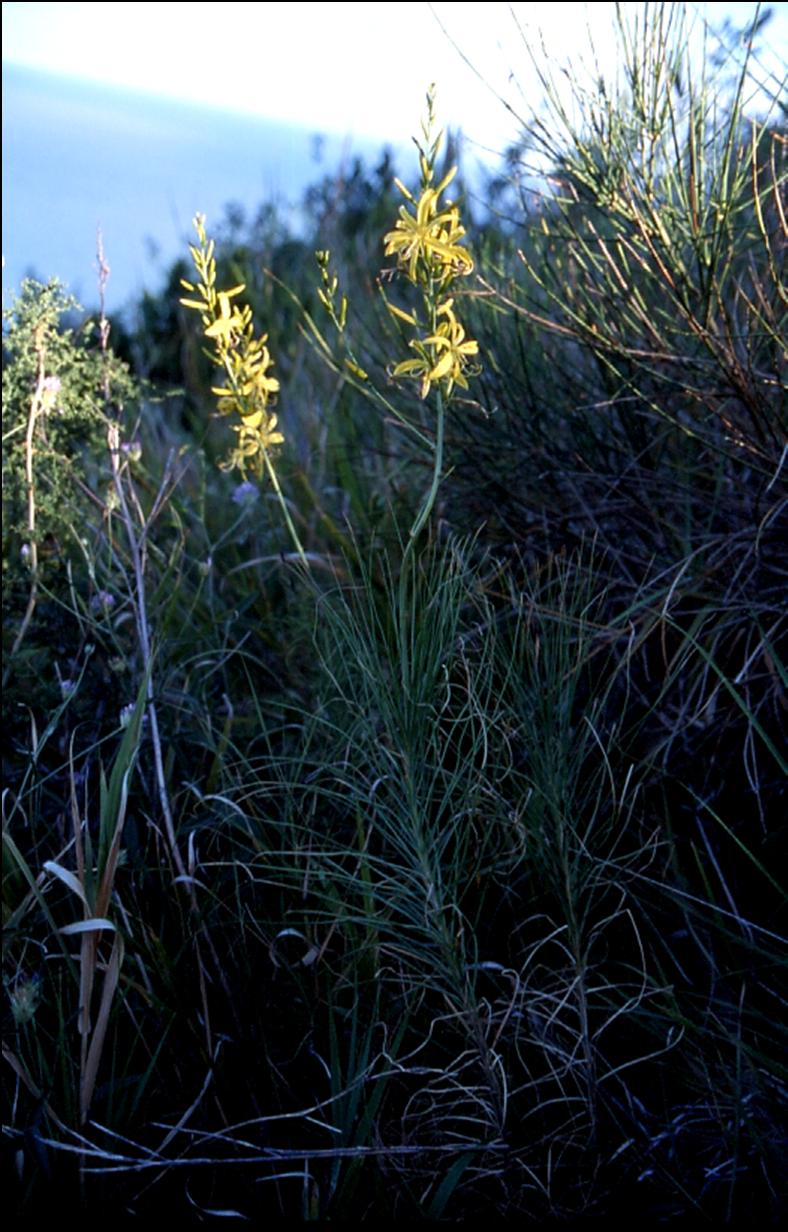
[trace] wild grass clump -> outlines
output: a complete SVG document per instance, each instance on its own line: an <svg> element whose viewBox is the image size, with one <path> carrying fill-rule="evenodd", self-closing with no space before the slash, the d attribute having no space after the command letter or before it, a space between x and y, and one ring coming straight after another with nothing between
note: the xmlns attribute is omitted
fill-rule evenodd
<svg viewBox="0 0 788 1232"><path fill-rule="evenodd" d="M620 25L620 80L576 88L573 108L541 64L547 112L532 119L510 168L539 152L541 169L505 190L508 219L475 225L439 139L430 94L416 180L355 168L347 209L330 181L313 194L315 264L268 210L247 229L234 217L216 240L200 218L191 271L179 262L159 303L146 298L136 336L118 340L147 383L113 356L110 322L83 325L59 288L27 285L8 313L4 336L4 1045L6 1165L20 1218L68 1204L82 1215L336 1219L513 1217L555 1222L629 1214L734 1222L744 1214L775 1224L786 1214L784 782L784 572L779 547L785 500L784 123L750 110L748 52L733 83L687 57L680 10L666 5Z"/></svg>

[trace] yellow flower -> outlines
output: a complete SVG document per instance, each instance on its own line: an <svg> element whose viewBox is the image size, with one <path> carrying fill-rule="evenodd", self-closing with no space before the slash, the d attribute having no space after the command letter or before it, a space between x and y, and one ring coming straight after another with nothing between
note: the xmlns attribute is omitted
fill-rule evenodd
<svg viewBox="0 0 788 1232"><path fill-rule="evenodd" d="M276 378L268 375L268 370L273 362L266 345L267 335L263 335L260 339L250 341L246 356L245 378L241 383L242 394L266 405L271 397L279 391L280 383Z"/></svg>
<svg viewBox="0 0 788 1232"><path fill-rule="evenodd" d="M245 291L243 283L223 291L216 288L216 265L213 242L206 237L203 217L198 215L195 220L200 246L189 246L199 277L198 285L182 280L183 289L201 298L183 298L181 304L200 312L204 337L212 342L212 361L224 374L224 384L211 388L218 400L218 412L223 415L236 413L241 421L232 426L238 435L236 447L224 465L225 469L240 468L244 474L249 463L260 473L269 461L268 450L284 441L282 433L276 430L277 419L268 409L280 387L279 381L269 373L273 362L267 346L267 335L255 337L250 305L231 302Z"/></svg>
<svg viewBox="0 0 788 1232"><path fill-rule="evenodd" d="M428 122L424 127L426 150L421 150L421 192L418 201L399 180L394 180L409 204L401 206L394 229L384 235L384 251L387 256L396 255L398 266L422 292L425 317L431 332L424 331L417 311L406 311L384 298L390 314L417 332L408 345L415 354L392 368L392 375L419 378L421 398L425 398L433 385L438 385L448 399L455 385L466 389L470 356L478 355L478 343L466 337L465 330L455 315L451 295L454 281L473 272L473 260L462 244L465 233L457 206L450 201L442 204L440 198L455 176L458 168L452 168L435 187L433 181L440 138L431 139L433 117L431 91L428 97Z"/></svg>
<svg viewBox="0 0 788 1232"><path fill-rule="evenodd" d="M226 292L222 291L218 292L219 316L208 326L204 330L205 336L217 340L217 344L221 347L231 347L236 339L243 333L245 324L243 314L230 305L230 297L235 294L239 294L245 287L241 286Z"/></svg>
<svg viewBox="0 0 788 1232"><path fill-rule="evenodd" d="M393 376L417 376L421 377L420 396L425 399L432 384L446 380L446 396L450 395L455 383L464 389L469 389L465 373L468 357L478 354L478 343L471 339L466 339L465 330L454 314L453 299L442 302L437 311L437 315L445 317L434 333L421 340L413 340L410 345L418 353L418 358L403 361L393 369Z"/></svg>
<svg viewBox="0 0 788 1232"><path fill-rule="evenodd" d="M266 418L263 412L259 411L244 417L240 425L234 425L234 430L239 433L239 444L243 446L245 454L258 453L284 442L284 437L281 432L276 431L277 419L276 414Z"/></svg>
<svg viewBox="0 0 788 1232"><path fill-rule="evenodd" d="M384 255L397 255L400 268L405 268L411 281L417 283L420 261L430 276L445 279L472 272L473 262L468 252L458 244L466 232L460 223L458 208L450 204L442 209L438 206L440 196L458 170L454 167L435 189L425 185L418 203L398 179L397 186L415 207L415 213L411 213L406 206L401 206L395 229L384 236Z"/></svg>
<svg viewBox="0 0 788 1232"><path fill-rule="evenodd" d="M237 447L232 451L228 459L219 465L226 470L237 468L244 474L249 466L258 473L262 473L265 455L275 446L284 443L284 435L276 429L278 420L276 415L267 416L263 410L259 410L243 417L241 423L233 425L233 429L238 435Z"/></svg>

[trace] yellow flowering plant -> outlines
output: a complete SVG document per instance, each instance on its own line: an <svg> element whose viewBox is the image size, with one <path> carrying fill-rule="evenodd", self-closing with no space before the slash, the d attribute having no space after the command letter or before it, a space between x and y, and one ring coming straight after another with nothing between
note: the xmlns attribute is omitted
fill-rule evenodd
<svg viewBox="0 0 788 1232"><path fill-rule="evenodd" d="M420 156L421 190L417 199L399 179L394 181L406 199L393 229L384 236L384 255L397 257L397 267L421 293L423 324L417 308L408 313L385 298L390 314L415 331L408 345L414 354L391 367L391 376L417 379L422 400L435 388L437 415L432 486L410 532L412 541L423 528L435 503L442 467L445 407L455 387L468 390L468 377L474 374L473 357L478 355L478 342L468 337L455 308L454 288L459 280L473 273L473 259L462 243L466 233L456 204L442 197L458 171L455 165L436 183L436 164L444 135L435 129L434 86L427 93L427 117L422 126L423 145L416 141Z"/></svg>
<svg viewBox="0 0 788 1232"><path fill-rule="evenodd" d="M417 338L409 343L418 357L400 362L393 371L394 375L417 376L420 380L420 396L426 398L432 384L446 381L446 396L450 395L455 384L464 389L469 389L466 369L467 357L478 354L478 342L466 338L464 328L457 319L453 309L454 300L450 298L438 304L435 315L444 318L433 333L423 339ZM389 305L391 311L406 321L417 324L414 318Z"/></svg>
<svg viewBox="0 0 788 1232"><path fill-rule="evenodd" d="M250 470L258 479L267 473L281 506L290 534L302 563L306 563L306 558L281 490L273 460L275 448L285 441L272 408L281 385L270 371L273 363L267 344L267 334L256 336L250 306L237 301L246 288L243 284L224 290L216 289L215 241L207 239L204 216L199 214L193 219L199 243L189 247L199 281L195 284L183 279L180 283L192 298L181 298L181 304L200 313L204 337L211 344L206 353L223 374L224 384L212 387L219 415L237 415L239 420L231 425L238 438L227 459L219 465L225 470L238 469L244 478Z"/></svg>
<svg viewBox="0 0 788 1232"><path fill-rule="evenodd" d="M199 278L197 285L181 279L183 287L198 298L182 298L180 304L200 312L204 336L211 344L210 359L224 373L225 385L211 388L218 400L218 412L223 415L238 414L240 421L232 426L238 434L237 446L222 465L223 469L239 469L245 478L248 469L260 477L266 468L272 473L271 448L283 442L284 437L277 429L277 416L270 411L279 390L279 381L270 374L272 361L267 345L267 335L255 337L250 306L233 302L246 290L243 284L224 290L217 290L214 240L207 240L204 217L198 214L194 220L200 246L190 245L190 250Z"/></svg>
<svg viewBox="0 0 788 1232"><path fill-rule="evenodd" d="M457 275L471 273L473 262L468 252L459 246L459 242L466 233L460 222L458 208L450 202L441 210L440 197L458 172L456 167L451 169L436 188L429 186L435 166L422 156L423 175L422 192L418 202L402 182L395 178L396 185L416 210L412 215L406 206L401 206L394 230L384 237L385 255L397 255L400 265L406 265L409 279L415 284L426 278L435 278L442 284Z"/></svg>
<svg viewBox="0 0 788 1232"><path fill-rule="evenodd" d="M408 589L415 581L415 546L434 506L442 474L445 409L456 387L468 390L468 379L474 372L474 357L478 355L478 342L468 336L457 312L455 290L459 280L473 273L473 260L463 244L465 233L458 206L443 196L458 171L454 166L436 182L436 166L443 135L435 126L434 86L427 93L427 118L422 125L423 145L418 142L422 189L417 199L399 179L394 181L406 200L393 227L384 237L384 255L396 257L397 268L420 293L421 305L408 312L383 297L392 316L413 331L408 344L412 354L389 369L392 378L416 378L422 400L435 390L436 415L431 486L410 529L399 577L399 623L403 634L401 646L401 673L404 690L409 688L412 668L410 644L414 622L415 592Z"/></svg>

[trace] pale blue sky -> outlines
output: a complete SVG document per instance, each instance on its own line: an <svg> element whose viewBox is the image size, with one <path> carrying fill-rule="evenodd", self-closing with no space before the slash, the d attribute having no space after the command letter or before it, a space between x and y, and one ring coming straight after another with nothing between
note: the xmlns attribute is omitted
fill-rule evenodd
<svg viewBox="0 0 788 1232"><path fill-rule="evenodd" d="M206 211L214 224L230 199L253 211L265 200L296 209L306 186L356 152L375 158L384 142L399 149L398 166L407 178L409 137L419 129L428 83L437 82L439 119L465 134L464 168L472 177L480 154L491 166L523 129L498 95L525 121L542 96L527 54L530 47L540 59L541 28L551 66L596 62L608 78L614 70L613 3L536 3L200 3L4 3L3 8L3 61L20 71L4 73L3 212L4 288L13 287L31 267L44 278L56 274L90 299L96 226L101 225L114 268L109 290L113 307L144 285L155 286L167 264L183 250L194 210ZM765 64L783 76L788 49L788 4L782 3L761 45ZM739 2L688 6L697 38L706 19L716 27L730 14L739 26L751 20L756 6ZM324 162L314 162L312 136L325 134ZM42 167L58 193L41 193ZM146 237L153 238L162 256L157 263L150 255ZM27 69L59 75L48 81Z"/></svg>
<svg viewBox="0 0 788 1232"><path fill-rule="evenodd" d="M535 45L541 31L551 57L587 55L590 29L601 65L610 65L612 3L563 3L559 3L259 3L3 3L3 56L8 62L256 114L322 131L398 142L414 131L421 115L425 89L432 80L438 83L441 117L480 144L501 150L518 128L495 92L523 114L522 92L533 101L535 90L522 37ZM788 51L788 3L778 3L765 50L771 70L783 75ZM742 24L756 11L753 3L689 4L699 29L703 18L716 25L729 15Z"/></svg>

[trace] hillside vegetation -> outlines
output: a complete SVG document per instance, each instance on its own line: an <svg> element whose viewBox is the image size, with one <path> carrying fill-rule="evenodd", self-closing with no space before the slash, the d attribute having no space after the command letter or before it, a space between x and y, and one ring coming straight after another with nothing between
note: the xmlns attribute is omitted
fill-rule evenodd
<svg viewBox="0 0 788 1232"><path fill-rule="evenodd" d="M620 26L619 81L572 81L572 104L553 66L539 63L546 98L482 200L465 192L431 92L413 166L352 166L309 192L307 236L289 234L274 210L202 220L162 292L139 303L133 324L84 319L59 285L27 282L4 316L3 599L4 683L4 1161L18 1218L57 1209L115 1218L354 1220L504 1218L564 1222L634 1212L639 1218L777 1222L786 1215L787 1081L785 829L786 243L786 125L777 82L753 99L758 31L723 60L691 61L682 7L655 4Z"/></svg>

